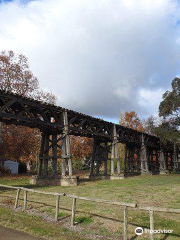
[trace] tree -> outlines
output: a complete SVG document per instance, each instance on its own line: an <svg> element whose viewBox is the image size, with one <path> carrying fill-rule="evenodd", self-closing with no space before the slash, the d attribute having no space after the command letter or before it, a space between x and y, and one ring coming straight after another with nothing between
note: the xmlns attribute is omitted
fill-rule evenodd
<svg viewBox="0 0 180 240"><path fill-rule="evenodd" d="M12 51L2 51L0 54L0 89L2 90L11 92L16 93L24 97L27 97L42 101L48 103L54 104L56 100L55 96L51 93L45 92L40 89L38 80L33 74L30 70L27 58L24 55L20 54L16 54Z"/></svg>
<svg viewBox="0 0 180 240"><path fill-rule="evenodd" d="M20 95L24 97L27 97L44 102L54 104L56 100L55 96L51 93L45 92L40 89L38 80L33 74L30 70L27 58L21 54L16 54L12 51L4 51L0 53L0 90L12 92ZM3 140L0 141L1 147L1 151L0 153L3 158L8 158L17 161L35 160L38 151L39 145L40 132L36 129L31 129L26 127L20 126L9 125L1 124L2 136Z"/></svg>
<svg viewBox="0 0 180 240"><path fill-rule="evenodd" d="M32 160L32 161L36 159L38 153L40 141L40 135L38 130L36 129L31 129L27 127L20 126L8 125L3 124L3 141L1 150L4 149L3 154L5 158L15 160L19 162L20 161L25 162L28 160Z"/></svg>
<svg viewBox="0 0 180 240"><path fill-rule="evenodd" d="M172 82L172 90L170 91L166 91L163 95L163 101L160 103L159 108L159 116L164 118L165 119L171 119L171 123L173 120L174 127L179 127L180 125L180 78L178 78L176 77Z"/></svg>
<svg viewBox="0 0 180 240"><path fill-rule="evenodd" d="M138 116L136 112L132 111L130 112L125 112L123 115L121 112L120 117L120 125L130 128L132 128L132 129L144 132L145 129L144 128L143 124Z"/></svg>
<svg viewBox="0 0 180 240"><path fill-rule="evenodd" d="M163 142L171 141L176 143L180 143L180 130L179 132L180 124L180 78L176 77L172 82L172 90L170 91L166 91L163 95L163 101L160 103L159 108L159 116L163 118L161 123L155 130L156 134L160 137Z"/></svg>
<svg viewBox="0 0 180 240"><path fill-rule="evenodd" d="M71 147L72 159L74 167L74 168L79 170L83 168L85 164L84 159L89 159L92 155L93 143L93 139L85 137L73 136L71 136Z"/></svg>

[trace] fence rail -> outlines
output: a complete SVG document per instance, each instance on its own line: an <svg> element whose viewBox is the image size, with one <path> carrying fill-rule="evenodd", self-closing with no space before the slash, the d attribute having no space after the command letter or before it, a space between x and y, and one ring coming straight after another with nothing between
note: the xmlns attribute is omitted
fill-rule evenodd
<svg viewBox="0 0 180 240"><path fill-rule="evenodd" d="M40 194L47 195L56 196L56 201L55 216L55 220L58 221L59 207L60 200L60 196L65 196L65 193L46 192L44 191L35 190L22 187L17 187L5 185L0 184L0 187L8 188L9 189L13 189L17 190L17 192L15 202L14 208L17 208L19 203L19 198L21 190L25 191L24 192L23 205L22 211L23 210L25 211L27 207L28 196L28 192L30 192Z"/></svg>
<svg viewBox="0 0 180 240"><path fill-rule="evenodd" d="M71 226L75 226L75 216L77 200L81 200L99 203L112 205L123 206L124 224L123 228L124 235L123 239L126 240L128 239L127 227L128 223L128 208L132 208L149 212L150 224L150 240L154 240L154 236L153 232L154 228L154 212L162 212L180 214L180 209L165 208L157 207L153 207L139 206L135 203L131 203L112 201L99 199L95 199L86 197L82 197L74 195L67 195L64 193L48 192L30 189L22 187L17 187L6 185L4 185L0 184L0 187L17 190L17 191L14 208L18 208L19 199L21 190L24 191L23 205L22 210L24 210L25 211L27 207L28 195L27 193L30 192L34 193L47 195L51 195L56 197L55 218L56 221L58 221L59 207L60 199L61 195L63 197L65 196L69 198L72 198L72 208L71 213L72 211L71 218Z"/></svg>
<svg viewBox="0 0 180 240"><path fill-rule="evenodd" d="M137 207L137 204L133 203L116 202L112 201L104 200L100 199L96 199L85 197L81 197L73 195L68 195L70 194L66 195L67 197L74 198L87 201L102 203L106 204L115 205L124 206L125 203L127 207L131 207L133 208Z"/></svg>

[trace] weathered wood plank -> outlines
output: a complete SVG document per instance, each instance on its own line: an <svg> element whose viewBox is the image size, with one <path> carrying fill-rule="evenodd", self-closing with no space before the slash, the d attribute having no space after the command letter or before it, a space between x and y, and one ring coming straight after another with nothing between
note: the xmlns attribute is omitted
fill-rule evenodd
<svg viewBox="0 0 180 240"><path fill-rule="evenodd" d="M48 192L36 190L25 188L20 188L25 191L30 192L41 194L49 195L58 196L65 196L65 193L62 193Z"/></svg>
<svg viewBox="0 0 180 240"><path fill-rule="evenodd" d="M15 203L14 209L15 208L19 207L18 206L19 201L19 197L21 189L20 187L18 190L17 188L17 193Z"/></svg>
<svg viewBox="0 0 180 240"><path fill-rule="evenodd" d="M27 207L27 191L24 191L24 199L23 210L25 211Z"/></svg>
<svg viewBox="0 0 180 240"><path fill-rule="evenodd" d="M81 197L73 195L67 195L67 197L74 198L87 201L102 203L106 204L115 205L124 206L124 202L120 202L110 201L106 200L96 199L85 197ZM129 207L136 208L137 206L137 204L133 203L126 203L126 206Z"/></svg>
<svg viewBox="0 0 180 240"><path fill-rule="evenodd" d="M55 220L58 221L59 209L60 196L58 194L56 197L56 207L55 216Z"/></svg>
<svg viewBox="0 0 180 240"><path fill-rule="evenodd" d="M71 226L74 226L75 218L76 204L76 198L73 198L72 209L71 223Z"/></svg>
<svg viewBox="0 0 180 240"><path fill-rule="evenodd" d="M154 232L154 214L151 208L149 209L150 223L150 232L151 230L150 235L150 239L153 240L154 240L154 235L153 230Z"/></svg>
<svg viewBox="0 0 180 240"><path fill-rule="evenodd" d="M124 240L127 240L127 227L128 217L127 206L128 205L124 204L124 210L123 208L124 216Z"/></svg>
<svg viewBox="0 0 180 240"><path fill-rule="evenodd" d="M149 209L150 207L152 211L158 212L162 212L175 213L180 213L180 209L165 208L155 207L151 207L139 206L139 209L142 210L149 211Z"/></svg>

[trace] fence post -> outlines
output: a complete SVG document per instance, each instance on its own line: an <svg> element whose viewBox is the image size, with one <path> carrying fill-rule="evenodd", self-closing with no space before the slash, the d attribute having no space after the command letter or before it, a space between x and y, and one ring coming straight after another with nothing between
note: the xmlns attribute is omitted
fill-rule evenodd
<svg viewBox="0 0 180 240"><path fill-rule="evenodd" d="M154 240L154 232L153 234L154 228L154 214L152 209L150 207L149 211L150 219L150 239L153 240Z"/></svg>
<svg viewBox="0 0 180 240"><path fill-rule="evenodd" d="M76 198L73 198L72 209L72 213L71 222L71 226L74 226L75 215L76 207Z"/></svg>
<svg viewBox="0 0 180 240"><path fill-rule="evenodd" d="M14 207L16 209L18 207L19 197L21 189L19 188L17 191L17 193Z"/></svg>
<svg viewBox="0 0 180 240"><path fill-rule="evenodd" d="M55 216L55 220L58 221L59 207L60 196L58 194L56 197L56 209Z"/></svg>
<svg viewBox="0 0 180 240"><path fill-rule="evenodd" d="M23 210L26 210L27 202L27 192L28 191L24 190L24 201Z"/></svg>
<svg viewBox="0 0 180 240"><path fill-rule="evenodd" d="M127 210L127 206L124 202L124 210L123 208L124 214L124 240L127 240L127 218L128 220L127 214L128 214Z"/></svg>

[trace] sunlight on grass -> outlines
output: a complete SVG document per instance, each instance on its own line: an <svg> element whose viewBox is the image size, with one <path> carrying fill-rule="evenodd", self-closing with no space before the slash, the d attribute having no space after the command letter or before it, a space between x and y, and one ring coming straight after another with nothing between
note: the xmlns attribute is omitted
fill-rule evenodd
<svg viewBox="0 0 180 240"><path fill-rule="evenodd" d="M180 175L174 173L173 175L163 176L158 175L154 176L140 176L132 177L122 180L109 181L109 180L83 182L76 187L64 187L58 186L40 187L29 185L29 177L9 179L8 177L4 179L0 179L0 183L17 186L23 186L44 191L57 192L93 198L97 198L112 201L135 203L142 206L151 206L175 208L180 208ZM88 202L77 199L76 214L75 220L78 224L76 225L83 229L79 234L88 238L88 234L101 235L106 239L121 238L123 233L123 208L121 207L98 203ZM46 215L54 220L55 210L55 198L43 195L33 194L28 194L28 200L27 209ZM169 236L165 239L180 239L180 214L172 214L154 213L155 228L174 229L174 235ZM134 231L137 226L141 226L144 228L149 228L149 213L135 209L135 210L128 208L128 233L129 237L134 237ZM65 197L61 197L60 202L59 223L65 220L65 226L62 231L64 234L67 229L67 234L72 231L67 228L70 223L71 210L72 204L72 199ZM1 203L4 198L4 204L12 205L13 207L15 201L16 191L7 190L5 191L0 187L0 191ZM11 217L4 214L3 219L0 217L2 223L7 221L18 227L13 216ZM35 231L31 230L34 234L42 236L41 226L36 226ZM38 217L27 216L33 226ZM21 192L19 206L23 207L23 192ZM156 239L162 239L162 235L156 235ZM142 239L149 239L149 236L144 235ZM45 230L45 235L49 237ZM22 217L21 213L17 213ZM53 238L57 240L61 238ZM53 234L52 231L48 230Z"/></svg>

